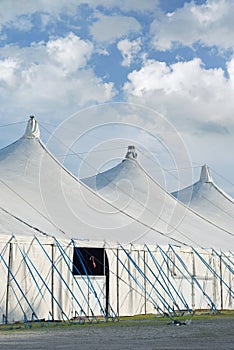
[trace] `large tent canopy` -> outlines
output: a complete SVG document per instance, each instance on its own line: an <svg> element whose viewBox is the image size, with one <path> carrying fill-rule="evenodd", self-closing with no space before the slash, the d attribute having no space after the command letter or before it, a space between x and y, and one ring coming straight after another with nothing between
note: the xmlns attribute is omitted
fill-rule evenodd
<svg viewBox="0 0 234 350"><path fill-rule="evenodd" d="M36 319L71 320L81 317L87 318L99 316L112 317L145 313L175 314L175 310L181 314L185 311L208 308L214 311L225 308L233 308L233 253L233 229L207 219L176 199L155 182L139 164L134 147L129 147L126 157L116 167L92 177L81 180L77 179L53 157L41 140L37 121L32 116L28 122L25 134L15 142L0 151L0 278L1 282L0 297L0 313L4 323Z"/></svg>
<svg viewBox="0 0 234 350"><path fill-rule="evenodd" d="M175 198L176 198L197 212L201 215L208 220L225 229L232 232L234 225L234 201L231 197L215 184L211 175L209 167L206 164L202 166L200 178L197 182L192 185L178 191L172 193Z"/></svg>
<svg viewBox="0 0 234 350"><path fill-rule="evenodd" d="M149 230L148 226L136 221L109 204L71 175L49 152L40 140L40 134L37 121L32 116L28 123L25 135L15 142L0 151L1 179L0 183L1 189L0 205L4 214L8 212L12 219L15 217L33 227L43 234L54 236L58 238L72 238L88 240L118 242L131 241L144 232ZM150 234L161 243L168 241L164 237L151 229ZM4 233L8 232L6 228Z"/></svg>
<svg viewBox="0 0 234 350"><path fill-rule="evenodd" d="M65 169L50 153L40 139L40 134L38 124L34 117L30 117L26 131L23 137L0 151L1 183L0 181L1 190L0 205L2 209L36 229L43 234L51 235L60 238L74 238L82 240L118 243L125 243L180 244L193 245L207 248L211 246L220 249L229 249L233 242L233 231L222 228L197 214L178 201L155 182L144 170L135 157L134 150L130 149L125 159L113 169L81 182ZM95 188L91 185L92 181L95 181Z"/></svg>
<svg viewBox="0 0 234 350"><path fill-rule="evenodd" d="M130 146L126 155L122 162L116 166L106 171L90 177L82 179L85 184L94 190L101 196L111 202L117 207L124 211L133 217L138 218L142 221L166 234L166 235L188 244L209 248L212 243L213 247L218 248L229 249L234 242L233 237L234 233L233 226L225 227L225 225L220 225L192 210L182 203L178 201L170 194L163 189L141 166L138 161L134 146Z"/></svg>

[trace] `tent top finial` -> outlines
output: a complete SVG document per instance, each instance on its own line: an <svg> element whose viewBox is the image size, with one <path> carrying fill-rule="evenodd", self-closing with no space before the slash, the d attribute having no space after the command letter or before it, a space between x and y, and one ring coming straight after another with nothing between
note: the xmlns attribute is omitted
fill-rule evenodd
<svg viewBox="0 0 234 350"><path fill-rule="evenodd" d="M209 166L208 168L207 164L205 164L201 167L203 168L201 170L200 181L204 183L208 183L213 182L212 177L210 173Z"/></svg>
<svg viewBox="0 0 234 350"><path fill-rule="evenodd" d="M135 146L131 145L132 146L128 146L128 150L126 154L125 158L130 159L137 159L137 154L135 150Z"/></svg>
<svg viewBox="0 0 234 350"><path fill-rule="evenodd" d="M26 131L24 136L27 138L39 138L40 136L40 132L39 128L38 123L33 115L31 115L29 120L28 121Z"/></svg>

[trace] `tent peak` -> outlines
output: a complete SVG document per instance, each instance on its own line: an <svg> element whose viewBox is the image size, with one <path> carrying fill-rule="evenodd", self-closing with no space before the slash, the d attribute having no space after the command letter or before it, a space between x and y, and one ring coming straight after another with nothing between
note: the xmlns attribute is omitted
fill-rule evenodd
<svg viewBox="0 0 234 350"><path fill-rule="evenodd" d="M135 146L131 145L129 147L128 145L128 150L125 156L125 158L130 159L137 159L137 154L135 150Z"/></svg>
<svg viewBox="0 0 234 350"><path fill-rule="evenodd" d="M207 164L205 164L201 167L203 168L201 170L200 181L204 183L209 183L213 182L212 177L210 173L209 166L208 168Z"/></svg>
<svg viewBox="0 0 234 350"><path fill-rule="evenodd" d="M34 116L30 116L30 120L29 118L26 129L24 136L27 138L39 138L40 136L40 132L39 128L38 123Z"/></svg>

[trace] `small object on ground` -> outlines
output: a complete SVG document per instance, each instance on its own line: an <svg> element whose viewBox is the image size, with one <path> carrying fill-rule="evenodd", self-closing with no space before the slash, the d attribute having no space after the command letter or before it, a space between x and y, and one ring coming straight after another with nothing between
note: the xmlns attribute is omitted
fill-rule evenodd
<svg viewBox="0 0 234 350"><path fill-rule="evenodd" d="M175 325L177 326L188 325L193 321L190 319L188 319L184 321L174 320L168 323L168 325Z"/></svg>

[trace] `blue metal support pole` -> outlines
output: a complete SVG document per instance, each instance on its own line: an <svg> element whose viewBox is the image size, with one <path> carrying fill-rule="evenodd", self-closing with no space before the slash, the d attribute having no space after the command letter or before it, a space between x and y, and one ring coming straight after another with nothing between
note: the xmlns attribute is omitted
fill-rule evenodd
<svg viewBox="0 0 234 350"><path fill-rule="evenodd" d="M171 313L172 311L172 314L175 313L173 309L171 307L163 297L158 291L155 287L154 285L144 273L138 266L134 261L130 255L121 244L120 246L123 251L124 251L128 258L133 264L137 269L140 274L144 277L151 286L152 287L156 294L163 306L167 311L171 318L172 318ZM144 292L144 286L143 288L140 284L134 277L127 268L123 265L135 282ZM157 302L156 304L158 309L164 314L166 313L159 307L158 303ZM147 293L150 297L151 297L151 295ZM155 304L155 300L153 300L154 302ZM120 262L122 263L121 260Z"/></svg>
<svg viewBox="0 0 234 350"><path fill-rule="evenodd" d="M191 274L187 267L179 255L177 254L172 246L173 245L169 245L170 249L174 252L175 256L177 257L181 264L184 268L191 278L196 284L201 291L202 291L203 295L205 295L209 302L212 310L215 310L217 313L218 311L216 307L216 306L213 301L210 297L204 290L198 281L195 277L195 276Z"/></svg>
<svg viewBox="0 0 234 350"><path fill-rule="evenodd" d="M149 252L150 256L154 263L154 264L163 280L164 283L168 290L168 293L170 293L171 298L174 303L177 307L180 312L181 312L180 308L179 307L176 302L176 301L167 285L166 280L168 282L172 289L178 297L189 313L191 313L191 311L186 301L178 292L175 287L170 280L166 274L157 261L155 257L152 253L148 246L146 244L147 251Z"/></svg>

